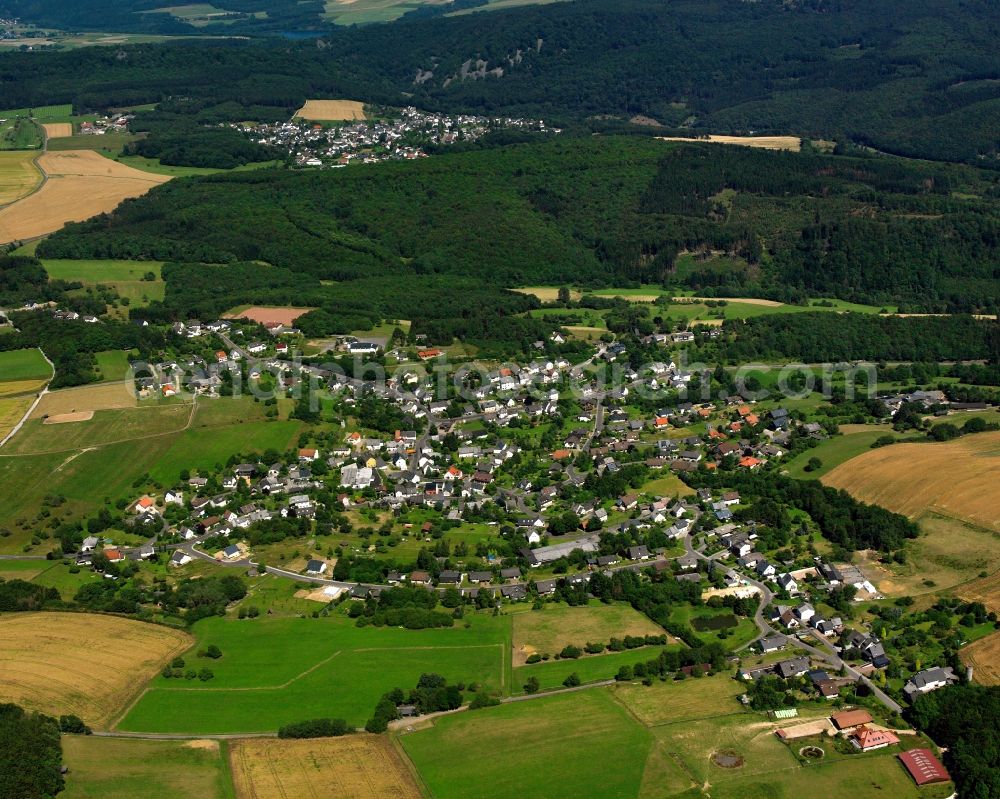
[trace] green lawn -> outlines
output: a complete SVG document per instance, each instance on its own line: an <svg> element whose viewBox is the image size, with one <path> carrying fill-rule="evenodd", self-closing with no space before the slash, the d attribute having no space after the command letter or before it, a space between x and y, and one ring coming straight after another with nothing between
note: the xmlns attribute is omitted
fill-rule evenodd
<svg viewBox="0 0 1000 799"><path fill-rule="evenodd" d="M478 682L499 690L504 683L509 655L509 618L472 615L469 629L459 622L455 628L411 631L394 628L358 628L344 614L318 619L260 617L255 620L211 618L197 623L193 629L199 648L214 643L222 649L224 657L210 664L216 678L208 683L157 679L119 725L122 730L187 732L196 734L271 731L289 722L325 716L345 718L350 724L363 726L381 695L394 687L411 688L423 672L438 672L453 682Z"/></svg>
<svg viewBox="0 0 1000 799"><path fill-rule="evenodd" d="M52 374L52 369L38 349L23 349L0 352L0 382L7 381L16 381L49 378Z"/></svg>
<svg viewBox="0 0 1000 799"><path fill-rule="evenodd" d="M555 797L637 797L652 735L611 698L606 690L597 689L513 703L436 719L433 727L403 735L399 739L435 799L510 799L551 799Z"/></svg>
<svg viewBox="0 0 1000 799"><path fill-rule="evenodd" d="M97 369L100 375L100 382L110 382L119 381L127 378L129 371L129 353L122 350L112 350L95 353L95 357L97 364Z"/></svg>
<svg viewBox="0 0 1000 799"><path fill-rule="evenodd" d="M65 790L59 794L60 799L174 799L181 796L202 799L230 799L235 795L226 758L225 743L210 742L195 746L191 742L104 738L89 736L63 736L62 741L64 763L69 767Z"/></svg>

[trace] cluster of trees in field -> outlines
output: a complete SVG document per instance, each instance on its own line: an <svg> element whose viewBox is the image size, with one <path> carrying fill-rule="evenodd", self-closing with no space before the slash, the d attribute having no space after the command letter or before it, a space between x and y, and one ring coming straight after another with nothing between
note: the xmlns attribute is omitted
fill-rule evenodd
<svg viewBox="0 0 1000 799"><path fill-rule="evenodd" d="M952 686L920 696L910 710L911 720L917 728L931 736L936 743L947 750L942 757L955 783L958 794L971 799L986 799L1000 795L1000 687L968 684Z"/></svg>
<svg viewBox="0 0 1000 799"><path fill-rule="evenodd" d="M307 96L351 97L392 106L410 102L439 110L540 116L567 121L612 116L616 121L591 123L611 128L640 113L673 128L695 116L699 128L723 132L793 133L852 141L892 152L938 159L991 163L996 153L996 66L990 0L914 0L875 5L865 0L810 0L793 4L770 0L750 4L734 0L680 0L667 5L649 0L579 0L567 3L447 17L413 18L391 25L330 29L322 41L218 41L51 53L42 61L34 53L12 54L0 62L4 95L13 107L73 101L82 108L118 106L182 97L232 104L232 120L248 107L282 108L285 117ZM56 4L33 0L7 0L10 13L63 28L226 34L320 28L321 2L222 0L225 11L268 10L266 19L238 18L196 29L166 14L148 13L147 3L103 0ZM464 62L480 57L504 73L479 79L456 79Z"/></svg>
<svg viewBox="0 0 1000 799"><path fill-rule="evenodd" d="M377 599L369 599L363 604L352 604L349 615L357 620L358 626L385 626L404 627L408 629L421 629L453 626L455 617L453 613L447 613L434 610L439 602L438 594L420 587L403 587L389 588L380 593Z"/></svg>
<svg viewBox="0 0 1000 799"><path fill-rule="evenodd" d="M40 610L51 604L60 602L60 595L57 589L37 585L20 579L4 580L0 579L0 612L31 611Z"/></svg>
<svg viewBox="0 0 1000 799"><path fill-rule="evenodd" d="M165 303L142 312L151 315L221 309L239 293L244 301L294 301L319 307L300 322L312 335L346 332L363 319L413 318L431 338L526 341L538 336L541 320L512 317L538 304L530 297L515 298L498 288L537 284L706 286L717 273L727 285L707 286L716 293L739 292L802 302L810 295L906 306L908 310L990 311L1000 303L995 276L1000 273L1000 213L992 202L974 197L995 188L996 176L965 167L904 162L898 159L767 152L702 144L671 145L643 137L576 137L567 134L547 141L439 155L422 161L334 171L257 170L172 182L108 215L66 228L38 246L41 257L146 259L178 262L163 272L168 285ZM731 252L734 268L677 270L678 253L708 249ZM618 327L632 322L623 310L608 322Z"/></svg>
<svg viewBox="0 0 1000 799"><path fill-rule="evenodd" d="M365 725L366 731L374 733L385 732L389 722L400 717L398 708L405 703L412 705L418 714L423 714L458 709L462 704L464 685L448 684L447 679L440 675L432 673L426 673L421 675L415 688L405 694L401 688L396 688L383 695L377 704L372 717Z"/></svg>
<svg viewBox="0 0 1000 799"><path fill-rule="evenodd" d="M338 737L350 733L352 729L345 720L337 718L322 718L287 724L278 729L278 738L287 739L297 739L327 737Z"/></svg>
<svg viewBox="0 0 1000 799"><path fill-rule="evenodd" d="M119 570L126 567L129 572L119 572L119 579L88 582L80 587L74 597L74 605L89 610L142 615L144 605L155 604L166 614L180 617L190 624L202 618L223 614L228 605L245 597L247 592L246 585L240 577L231 574L191 580L184 579L174 588L161 579L149 585L129 579L137 567L118 566ZM95 565L99 568L106 568L95 555Z"/></svg>
<svg viewBox="0 0 1000 799"><path fill-rule="evenodd" d="M695 357L739 363L789 358L808 363L817 363L868 360L940 361L970 359L995 359L1000 353L1000 326L995 322L961 315L942 317L907 317L819 312L804 312L757 317L744 320L727 320L723 326L724 338L699 348Z"/></svg>
<svg viewBox="0 0 1000 799"><path fill-rule="evenodd" d="M165 338L161 330L109 319L99 324L91 324L78 320L57 320L45 311L12 313L11 317L18 331L0 336L0 350L12 350L25 348L40 347L55 366L55 376L50 384L50 389L89 383L97 380L95 353L110 350L139 350L142 359L164 345Z"/></svg>
<svg viewBox="0 0 1000 799"><path fill-rule="evenodd" d="M0 797L53 797L64 788L64 780L61 772L62 755L59 720L40 713L28 712L18 705L10 703L0 704Z"/></svg>

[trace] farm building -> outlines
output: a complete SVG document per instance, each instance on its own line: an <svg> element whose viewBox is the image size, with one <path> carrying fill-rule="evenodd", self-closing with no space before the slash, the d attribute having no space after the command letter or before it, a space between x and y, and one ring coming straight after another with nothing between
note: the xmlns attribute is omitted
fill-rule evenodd
<svg viewBox="0 0 1000 799"><path fill-rule="evenodd" d="M855 747L863 752L871 751L899 743L899 738L890 731L872 728L862 725L857 728L849 737L851 742Z"/></svg>
<svg viewBox="0 0 1000 799"><path fill-rule="evenodd" d="M859 709L844 711L832 715L831 720L838 730L843 730L857 726L870 723L872 720L872 716L867 710Z"/></svg>
<svg viewBox="0 0 1000 799"><path fill-rule="evenodd" d="M935 783L946 782L950 781L950 776L945 768L929 749L918 748L899 754L899 759L918 786Z"/></svg>

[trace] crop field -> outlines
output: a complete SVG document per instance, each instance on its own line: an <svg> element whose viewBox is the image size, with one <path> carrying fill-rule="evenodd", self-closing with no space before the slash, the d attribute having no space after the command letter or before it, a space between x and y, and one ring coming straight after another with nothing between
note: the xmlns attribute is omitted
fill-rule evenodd
<svg viewBox="0 0 1000 799"><path fill-rule="evenodd" d="M52 374L52 369L38 349L23 349L0 352L0 382L49 379Z"/></svg>
<svg viewBox="0 0 1000 799"><path fill-rule="evenodd" d="M140 796L144 799L176 799L180 797L196 797L200 799L231 799L233 792L223 752L218 741L199 740L181 741L124 739L71 735L62 737L63 761L68 767L65 790L59 794L60 799L133 799Z"/></svg>
<svg viewBox="0 0 1000 799"><path fill-rule="evenodd" d="M989 611L1000 613L1000 570L990 575L970 582L960 587L957 592L959 596L967 601L975 601L982 602Z"/></svg>
<svg viewBox="0 0 1000 799"><path fill-rule="evenodd" d="M103 156L114 159L121 153L125 145L136 140L137 136L130 134L109 133L101 135L75 135L54 139L50 138L47 147L49 152L71 150L91 150L97 152Z"/></svg>
<svg viewBox="0 0 1000 799"><path fill-rule="evenodd" d="M4 439L14 428L31 406L33 400L30 396L26 397L0 397L0 440Z"/></svg>
<svg viewBox="0 0 1000 799"><path fill-rule="evenodd" d="M288 326L293 325L296 319L314 309L309 307L279 307L252 306L238 309L234 309L223 315L223 318L238 319L247 319L261 324L276 323Z"/></svg>
<svg viewBox="0 0 1000 799"><path fill-rule="evenodd" d="M399 739L435 799L498 798L546 799L557 796L637 797L652 736L603 690L595 689L564 695L558 695L438 718L430 728L401 735Z"/></svg>
<svg viewBox="0 0 1000 799"><path fill-rule="evenodd" d="M342 121L361 120L365 119L364 103L358 101L348 100L323 100L315 99L306 101L305 105L296 112L295 116L304 120L317 121Z"/></svg>
<svg viewBox="0 0 1000 799"><path fill-rule="evenodd" d="M730 671L709 677L694 678L678 681L657 682L650 686L634 684L620 684L612 689L615 698L628 708L631 713L648 726L655 726L696 720L711 717L745 713L736 698L745 691L745 685L734 679Z"/></svg>
<svg viewBox="0 0 1000 799"><path fill-rule="evenodd" d="M107 385L99 384L68 388L48 393L43 397L32 418L40 418L44 416L85 411L94 411L137 408L138 402L129 384L119 382Z"/></svg>
<svg viewBox="0 0 1000 799"><path fill-rule="evenodd" d="M35 238L61 229L67 222L84 220L101 213L111 211L126 199L141 196L170 178L140 171L105 158L93 151L44 152L37 161L49 179L37 192L0 210L0 243Z"/></svg>
<svg viewBox="0 0 1000 799"><path fill-rule="evenodd" d="M282 740L266 738L236 740L230 744L230 761L238 799L270 799L274 797L290 797L314 799L381 799L386 796L401 799L420 799L421 793L408 766L402 759L387 736L359 734L336 738L324 738L304 740Z"/></svg>
<svg viewBox="0 0 1000 799"><path fill-rule="evenodd" d="M34 190L41 183L42 177L34 162L37 153L28 151L0 151L0 207L12 203Z"/></svg>
<svg viewBox="0 0 1000 799"><path fill-rule="evenodd" d="M883 506L912 518L930 510L1000 531L1000 493L994 489L1000 482L1000 433L990 432L966 436L946 443L898 444L867 452L839 466L824 477L823 484L846 490L858 499Z"/></svg>
<svg viewBox="0 0 1000 799"><path fill-rule="evenodd" d="M542 286L537 287L529 287L512 289L519 293L531 295L536 297L542 302L552 302L558 300L559 287L553 286L548 287ZM570 299L577 302L582 296L582 292L574 289L570 291Z"/></svg>
<svg viewBox="0 0 1000 799"><path fill-rule="evenodd" d="M995 686L1000 685L1000 632L995 632L962 649L960 653L963 663L974 668L973 677L978 684Z"/></svg>
<svg viewBox="0 0 1000 799"><path fill-rule="evenodd" d="M561 605L546 605L544 610L512 615L513 633L513 661L515 666L523 664L528 656L535 653L554 655L571 643L581 648L588 642L606 643L613 637L622 638L627 635L662 635L664 631L645 616L624 603L609 605L597 604L584 607L572 607Z"/></svg>
<svg viewBox="0 0 1000 799"><path fill-rule="evenodd" d="M167 731L200 734L273 731L285 723L318 717L339 717L361 727L370 716L380 695L395 687L411 688L423 672L437 672L454 682L473 680L500 690L508 674L509 619L484 616L466 617L471 626L428 630L404 630L393 628L358 628L344 615L336 614L324 619L262 618L251 621L216 618L200 621L193 629L200 647L214 643L222 649L223 657L212 664L215 680L195 685L157 678L119 724L122 730L145 732Z"/></svg>
<svg viewBox="0 0 1000 799"><path fill-rule="evenodd" d="M174 433L184 430L191 416L191 404L170 405L93 411L90 417L85 416L92 410L80 408L51 415L75 414L85 411L80 416L65 420L63 424L45 424L46 420L32 417L7 445L5 454L13 455L38 454L49 452L64 452Z"/></svg>
<svg viewBox="0 0 1000 799"><path fill-rule="evenodd" d="M71 137L73 134L73 124L66 122L57 122L53 123L44 123L42 126L48 139L53 139Z"/></svg>
<svg viewBox="0 0 1000 799"><path fill-rule="evenodd" d="M801 138L794 136L742 136L720 135L711 135L701 138L675 137L657 137L657 140L686 142L695 141L745 146L755 148L774 150L783 150L797 152L801 151Z"/></svg>
<svg viewBox="0 0 1000 799"><path fill-rule="evenodd" d="M0 699L54 715L74 713L92 725L106 725L142 684L158 672L166 660L189 646L190 638L186 633L160 626L109 616L60 613L21 613L0 616Z"/></svg>

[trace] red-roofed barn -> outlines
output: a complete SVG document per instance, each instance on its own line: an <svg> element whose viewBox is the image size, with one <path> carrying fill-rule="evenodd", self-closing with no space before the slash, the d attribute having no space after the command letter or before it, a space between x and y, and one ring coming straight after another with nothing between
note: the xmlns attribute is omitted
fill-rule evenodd
<svg viewBox="0 0 1000 799"><path fill-rule="evenodd" d="M950 776L945 768L929 749L923 748L919 748L900 753L898 757L918 786L935 783L946 782L950 781Z"/></svg>

